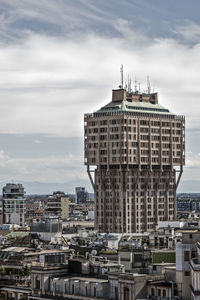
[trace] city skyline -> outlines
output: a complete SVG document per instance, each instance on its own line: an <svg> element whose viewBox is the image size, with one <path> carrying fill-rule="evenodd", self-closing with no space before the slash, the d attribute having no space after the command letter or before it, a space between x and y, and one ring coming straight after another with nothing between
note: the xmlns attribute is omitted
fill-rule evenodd
<svg viewBox="0 0 200 300"><path fill-rule="evenodd" d="M135 79L141 83L141 88L146 90L146 77L150 76L151 84L160 95L160 103L176 114L180 112L186 116L186 164L178 192L199 192L200 170L200 155L198 138L200 133L198 96L200 91L198 79L200 28L198 12L199 1L182 1L162 3L158 1L114 1L97 1L94 6L92 1L45 1L4 1L0 2L1 14L0 47L1 66L0 73L0 118L0 136L1 140L0 155L0 182L21 181L49 183L68 183L67 191L72 192L75 186L85 186L88 191L92 191L83 162L83 114L104 105L111 100L111 88L117 88L120 82L120 66L123 62L126 80L129 73L134 84Z"/></svg>

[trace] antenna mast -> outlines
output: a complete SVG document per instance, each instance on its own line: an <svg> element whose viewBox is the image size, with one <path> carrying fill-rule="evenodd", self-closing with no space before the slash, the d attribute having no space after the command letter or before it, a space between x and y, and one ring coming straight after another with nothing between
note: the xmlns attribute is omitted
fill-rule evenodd
<svg viewBox="0 0 200 300"><path fill-rule="evenodd" d="M137 93L137 80L135 78L135 93Z"/></svg>
<svg viewBox="0 0 200 300"><path fill-rule="evenodd" d="M120 69L121 75L121 87L123 90L123 66L122 64Z"/></svg>
<svg viewBox="0 0 200 300"><path fill-rule="evenodd" d="M151 86L149 76L147 76L147 89L149 95L151 92Z"/></svg>
<svg viewBox="0 0 200 300"><path fill-rule="evenodd" d="M128 73L128 92L131 93L131 78Z"/></svg>
<svg viewBox="0 0 200 300"><path fill-rule="evenodd" d="M141 85L139 81L138 85L139 89L138 87L139 93L140 95L141 92L140 85Z"/></svg>

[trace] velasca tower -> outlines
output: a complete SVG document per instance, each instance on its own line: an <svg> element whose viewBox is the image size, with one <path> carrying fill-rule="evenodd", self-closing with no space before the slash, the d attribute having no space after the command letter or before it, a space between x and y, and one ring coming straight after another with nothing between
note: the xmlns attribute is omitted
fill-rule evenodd
<svg viewBox="0 0 200 300"><path fill-rule="evenodd" d="M112 101L92 114L85 114L84 119L85 141L85 161L90 179L94 189L96 206L95 215L95 227L101 232L139 232L150 231L154 229L158 221L173 220L176 218L176 191L183 171L183 167L185 160L185 120L184 116L178 116L172 113L158 103L158 97L157 93L145 92L147 93L133 92L124 88L120 88L112 91Z"/></svg>

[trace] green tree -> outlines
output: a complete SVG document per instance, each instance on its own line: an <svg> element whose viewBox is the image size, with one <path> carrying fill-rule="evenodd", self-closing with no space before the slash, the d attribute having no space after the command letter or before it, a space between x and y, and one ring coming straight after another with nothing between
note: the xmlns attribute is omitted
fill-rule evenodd
<svg viewBox="0 0 200 300"><path fill-rule="evenodd" d="M0 266L0 275L4 275L6 272L4 267L2 266Z"/></svg>

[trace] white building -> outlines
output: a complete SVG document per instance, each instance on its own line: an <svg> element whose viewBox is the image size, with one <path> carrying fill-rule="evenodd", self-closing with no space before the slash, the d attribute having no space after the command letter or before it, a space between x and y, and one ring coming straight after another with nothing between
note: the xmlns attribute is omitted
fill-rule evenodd
<svg viewBox="0 0 200 300"><path fill-rule="evenodd" d="M24 226L25 220L25 202L26 198L24 196L25 193L24 188L22 184L17 184L9 183L4 187L3 188L3 223L6 224L16 224L22 226Z"/></svg>
<svg viewBox="0 0 200 300"><path fill-rule="evenodd" d="M194 300L200 300L200 244L198 241L197 244L197 257L191 259L190 263L191 277L191 287L190 285L191 291L191 299Z"/></svg>
<svg viewBox="0 0 200 300"><path fill-rule="evenodd" d="M61 244L62 242L62 222L60 218L56 216L46 216L39 222L32 222L30 225L30 232L38 234L39 238L44 241L50 242L53 244Z"/></svg>
<svg viewBox="0 0 200 300"><path fill-rule="evenodd" d="M177 239L176 248L176 281L177 285L178 293L182 300L186 300L190 299L191 293L190 284L191 276L191 272L190 261L194 258L196 257L196 248L195 244L200 240L200 232L197 230L193 229L184 229L186 230L181 230L180 240L178 241Z"/></svg>

